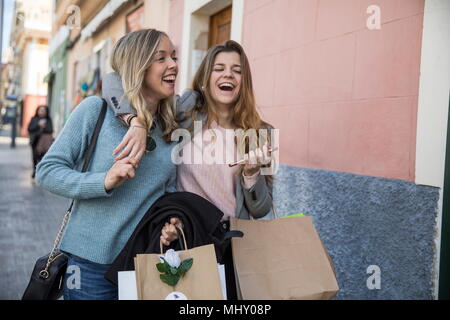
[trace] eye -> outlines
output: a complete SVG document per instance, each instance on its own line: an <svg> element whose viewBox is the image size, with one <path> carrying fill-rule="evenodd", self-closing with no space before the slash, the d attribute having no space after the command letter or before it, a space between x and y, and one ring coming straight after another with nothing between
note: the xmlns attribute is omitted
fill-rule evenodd
<svg viewBox="0 0 450 320"><path fill-rule="evenodd" d="M240 69L237 69L233 70L233 71L239 74L241 74L241 70Z"/></svg>
<svg viewBox="0 0 450 320"><path fill-rule="evenodd" d="M159 55L161 56L157 56L153 59L156 59L153 61L157 61L160 62L165 60L165 56Z"/></svg>
<svg viewBox="0 0 450 320"><path fill-rule="evenodd" d="M174 61L178 61L178 58L176 57L172 57L173 62Z"/></svg>

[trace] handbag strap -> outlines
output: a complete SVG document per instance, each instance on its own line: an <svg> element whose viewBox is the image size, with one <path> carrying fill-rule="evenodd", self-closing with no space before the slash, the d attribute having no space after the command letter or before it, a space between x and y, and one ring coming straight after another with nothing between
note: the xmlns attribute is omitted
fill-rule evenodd
<svg viewBox="0 0 450 320"><path fill-rule="evenodd" d="M105 99L101 99L103 100L102 108L100 113L93 133L88 146L87 149L85 158L81 172L86 172L89 166L91 158L96 146L99 133L103 124L107 109L107 103ZM48 258L47 263L45 269L41 270L39 274L46 279L49 276L48 269L50 265L54 259L58 254L58 249L60 244L61 238L66 226L70 216L74 202L73 199L70 205L63 218L63 221L61 225L55 240L53 246L52 250Z"/></svg>

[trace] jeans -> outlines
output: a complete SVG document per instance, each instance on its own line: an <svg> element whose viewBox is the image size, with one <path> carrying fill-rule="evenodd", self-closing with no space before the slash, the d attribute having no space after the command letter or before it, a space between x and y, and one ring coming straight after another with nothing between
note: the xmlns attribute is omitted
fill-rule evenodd
<svg viewBox="0 0 450 320"><path fill-rule="evenodd" d="M64 279L64 291L63 289L64 300L118 300L118 288L104 278L104 273L109 269L110 265L98 264L70 254L68 254L69 258L66 273Z"/></svg>

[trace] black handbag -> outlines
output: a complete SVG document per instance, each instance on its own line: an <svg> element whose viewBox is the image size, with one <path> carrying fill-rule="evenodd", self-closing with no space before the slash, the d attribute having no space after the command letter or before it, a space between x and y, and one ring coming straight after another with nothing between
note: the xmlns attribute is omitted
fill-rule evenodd
<svg viewBox="0 0 450 320"><path fill-rule="evenodd" d="M63 295L63 280L66 272L68 259L67 255L62 252L58 249L63 232L70 216L74 202L73 199L63 219L61 226L54 243L52 250L49 254L38 259L33 269L29 283L22 297L22 300L57 300ZM102 108L89 144L87 150L81 173L87 171L89 163L96 145L98 136L106 114L107 108L106 102L103 98L103 103Z"/></svg>

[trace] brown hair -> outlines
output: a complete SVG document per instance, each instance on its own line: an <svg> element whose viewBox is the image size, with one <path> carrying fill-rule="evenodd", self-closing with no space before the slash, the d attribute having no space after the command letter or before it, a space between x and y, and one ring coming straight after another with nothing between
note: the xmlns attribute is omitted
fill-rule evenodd
<svg viewBox="0 0 450 320"><path fill-rule="evenodd" d="M241 71L241 85L239 95L233 110L233 121L234 125L243 130L253 129L257 130L262 129L271 129L271 125L262 120L256 108L251 72L249 62L244 50L240 44L232 40L228 40L221 44L211 47L206 54L195 75L193 81L192 89L200 94L197 104L188 115L193 119L192 123L197 119L199 113L207 114L207 127L210 128L213 121L217 121L218 117L213 105L209 87L209 83L215 60L218 54L222 52L235 52L240 55ZM243 146L248 153L248 146L246 146L246 137L244 136L237 142L238 148ZM266 181L271 183L274 177L266 175ZM270 144L270 134L268 137Z"/></svg>

